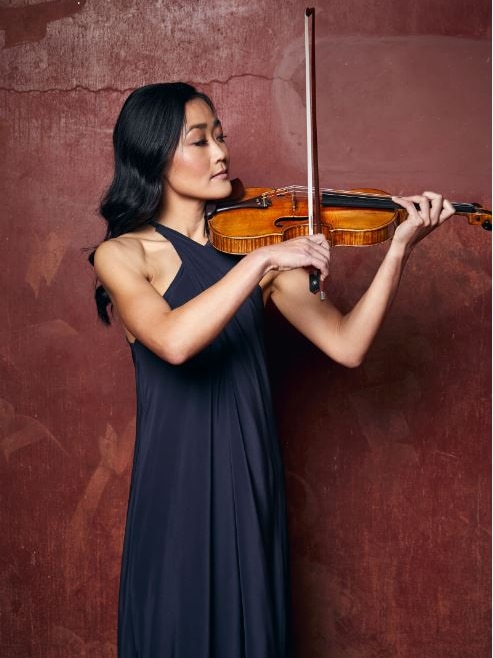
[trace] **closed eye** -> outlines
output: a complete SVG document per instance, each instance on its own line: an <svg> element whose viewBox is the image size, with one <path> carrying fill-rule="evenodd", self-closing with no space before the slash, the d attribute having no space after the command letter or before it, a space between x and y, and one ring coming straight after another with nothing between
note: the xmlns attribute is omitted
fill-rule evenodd
<svg viewBox="0 0 493 658"><path fill-rule="evenodd" d="M208 140L206 139L202 139L194 142L192 143L195 145L200 147L208 144ZM221 133L221 134L214 138L219 142L224 143L227 136L225 134Z"/></svg>

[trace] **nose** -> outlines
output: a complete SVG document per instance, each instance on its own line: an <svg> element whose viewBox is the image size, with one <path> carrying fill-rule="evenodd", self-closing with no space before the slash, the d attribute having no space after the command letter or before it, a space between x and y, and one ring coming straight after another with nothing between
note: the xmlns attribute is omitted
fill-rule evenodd
<svg viewBox="0 0 493 658"><path fill-rule="evenodd" d="M227 162L229 153L227 146L224 142L214 141L214 146L212 150L212 158L215 163L220 162Z"/></svg>

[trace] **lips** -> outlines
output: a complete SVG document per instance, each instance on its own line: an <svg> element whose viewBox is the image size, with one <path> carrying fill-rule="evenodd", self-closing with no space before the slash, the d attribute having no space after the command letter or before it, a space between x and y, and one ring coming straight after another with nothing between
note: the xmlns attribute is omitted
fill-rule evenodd
<svg viewBox="0 0 493 658"><path fill-rule="evenodd" d="M221 170L212 176L211 178L227 178L228 176L228 170Z"/></svg>

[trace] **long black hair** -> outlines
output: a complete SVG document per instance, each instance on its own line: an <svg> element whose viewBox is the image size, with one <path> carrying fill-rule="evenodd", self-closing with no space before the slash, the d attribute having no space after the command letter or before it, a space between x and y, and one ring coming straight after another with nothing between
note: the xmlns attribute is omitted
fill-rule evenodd
<svg viewBox="0 0 493 658"><path fill-rule="evenodd" d="M196 97L204 100L215 114L213 103L210 98L185 82L148 84L133 91L125 101L114 128L113 137L115 168L113 180L100 203L100 213L108 223L104 241L138 229L153 218L160 208L163 194L163 176L177 148L185 120L185 104ZM108 310L111 300L103 286L97 283L95 293L98 316L106 324L111 324ZM94 250L89 257L90 264L94 264Z"/></svg>

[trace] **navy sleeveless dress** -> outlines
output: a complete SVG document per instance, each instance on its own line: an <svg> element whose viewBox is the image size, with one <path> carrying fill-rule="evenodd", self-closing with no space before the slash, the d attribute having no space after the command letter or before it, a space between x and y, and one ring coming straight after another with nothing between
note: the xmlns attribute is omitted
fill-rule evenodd
<svg viewBox="0 0 493 658"><path fill-rule="evenodd" d="M137 433L124 544L120 588L118 636L119 658L288 658L291 654L289 565L283 466L273 418L271 396L264 357L263 330L263 306L261 289L257 287L218 337L205 349L181 366L168 364L137 341L132 346L137 388ZM172 309L183 304L219 280L237 261L237 257L222 254L208 244L202 245L169 228L153 223L155 229L171 242L183 263L164 297Z"/></svg>

